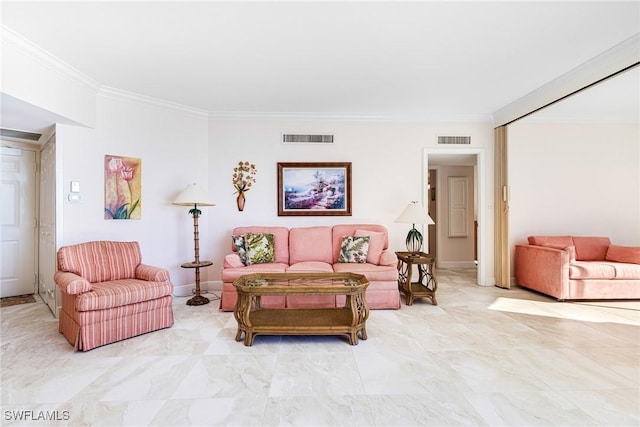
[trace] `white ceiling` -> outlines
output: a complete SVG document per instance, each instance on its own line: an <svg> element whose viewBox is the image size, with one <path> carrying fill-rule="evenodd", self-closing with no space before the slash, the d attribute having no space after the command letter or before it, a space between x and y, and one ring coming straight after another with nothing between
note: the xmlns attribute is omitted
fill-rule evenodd
<svg viewBox="0 0 640 427"><path fill-rule="evenodd" d="M532 2L375 1L269 2L166 1L120 2L1 1L2 24L102 85L187 106L221 116L296 117L401 120L491 120L492 113L640 32L640 1Z"/></svg>

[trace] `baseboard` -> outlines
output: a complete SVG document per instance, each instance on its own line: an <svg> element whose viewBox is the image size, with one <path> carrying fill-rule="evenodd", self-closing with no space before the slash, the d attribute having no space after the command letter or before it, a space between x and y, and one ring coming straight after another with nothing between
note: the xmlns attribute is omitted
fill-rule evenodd
<svg viewBox="0 0 640 427"><path fill-rule="evenodd" d="M495 286L496 285L495 278L491 277L489 279L488 277L485 283L481 283L477 284L480 286L487 287Z"/></svg>
<svg viewBox="0 0 640 427"><path fill-rule="evenodd" d="M459 269L476 268L477 266L474 261L436 261L437 265L436 264L437 268L448 269Z"/></svg>
<svg viewBox="0 0 640 427"><path fill-rule="evenodd" d="M174 285L173 294L174 296L179 297L192 296L195 292L195 283L189 283L191 284L180 285L178 286ZM222 289L222 281L207 281L200 283L200 289L202 293L209 292L220 292Z"/></svg>

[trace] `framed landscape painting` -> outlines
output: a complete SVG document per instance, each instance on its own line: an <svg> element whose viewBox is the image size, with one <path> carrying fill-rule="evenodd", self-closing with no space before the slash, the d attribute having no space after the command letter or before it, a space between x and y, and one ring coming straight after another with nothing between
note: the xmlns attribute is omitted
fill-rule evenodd
<svg viewBox="0 0 640 427"><path fill-rule="evenodd" d="M351 216L351 163L329 162L306 162L302 163L277 163L278 195L278 216Z"/></svg>

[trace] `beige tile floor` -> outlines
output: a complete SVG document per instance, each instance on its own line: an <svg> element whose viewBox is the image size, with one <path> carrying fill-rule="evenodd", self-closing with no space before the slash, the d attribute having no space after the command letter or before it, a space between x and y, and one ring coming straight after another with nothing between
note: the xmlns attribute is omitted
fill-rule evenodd
<svg viewBox="0 0 640 427"><path fill-rule="evenodd" d="M351 347L343 337L257 337L252 348L234 341L236 323L231 313L218 312L216 302L200 307L185 306L186 297L174 299L176 321L174 327L78 354L57 331L57 323L42 302L1 308L1 425L179 426L183 425L428 426L640 426L640 302L559 303L547 297L518 288L510 290L473 285L474 271L439 270L438 307L423 299L397 310L373 310L367 323L369 339ZM31 420L15 421L20 415ZM52 416L60 420L42 420Z"/></svg>

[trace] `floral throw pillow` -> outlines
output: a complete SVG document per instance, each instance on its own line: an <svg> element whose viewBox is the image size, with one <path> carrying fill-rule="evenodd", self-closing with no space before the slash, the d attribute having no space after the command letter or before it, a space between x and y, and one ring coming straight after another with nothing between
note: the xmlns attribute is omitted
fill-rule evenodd
<svg viewBox="0 0 640 427"><path fill-rule="evenodd" d="M361 237L347 236L343 237L338 262L343 263L366 263L370 240L370 236Z"/></svg>
<svg viewBox="0 0 640 427"><path fill-rule="evenodd" d="M273 263L275 258L274 245L274 238L273 234L256 234L248 233L244 235L246 255L246 265L266 263Z"/></svg>
<svg viewBox="0 0 640 427"><path fill-rule="evenodd" d="M241 260L244 265L247 265L247 261L246 263L247 257L245 247L245 240L244 235L232 235L232 240L235 247Z"/></svg>

